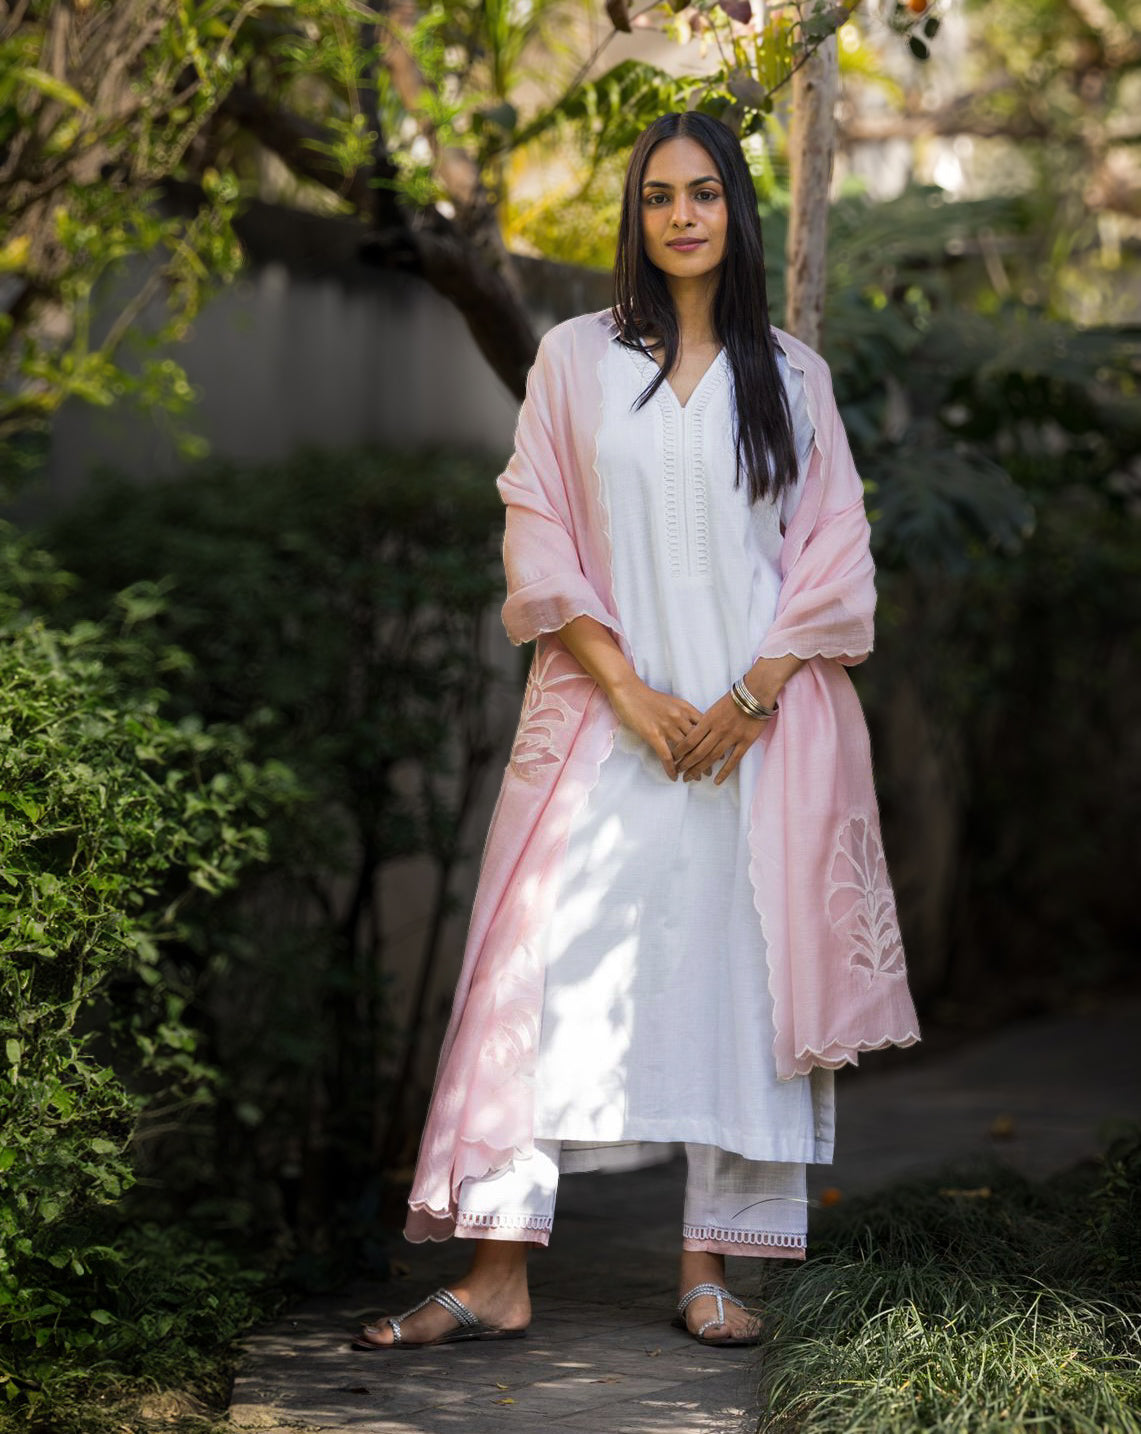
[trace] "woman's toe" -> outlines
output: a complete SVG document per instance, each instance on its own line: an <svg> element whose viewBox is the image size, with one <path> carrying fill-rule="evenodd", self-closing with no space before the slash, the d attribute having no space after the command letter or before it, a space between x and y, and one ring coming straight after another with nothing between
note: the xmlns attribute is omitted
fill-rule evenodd
<svg viewBox="0 0 1141 1434"><path fill-rule="evenodd" d="M386 1319L362 1326L359 1338L363 1343L384 1347L393 1343L393 1334L390 1322Z"/></svg>

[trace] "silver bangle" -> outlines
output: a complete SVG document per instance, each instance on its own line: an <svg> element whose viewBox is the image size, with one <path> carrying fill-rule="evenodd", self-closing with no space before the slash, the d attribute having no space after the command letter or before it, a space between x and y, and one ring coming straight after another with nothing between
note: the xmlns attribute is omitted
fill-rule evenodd
<svg viewBox="0 0 1141 1434"><path fill-rule="evenodd" d="M739 709L745 715L757 720L769 720L775 715L779 705L775 703L771 709L764 707L749 690L744 682L743 678L739 678L732 686L730 695Z"/></svg>

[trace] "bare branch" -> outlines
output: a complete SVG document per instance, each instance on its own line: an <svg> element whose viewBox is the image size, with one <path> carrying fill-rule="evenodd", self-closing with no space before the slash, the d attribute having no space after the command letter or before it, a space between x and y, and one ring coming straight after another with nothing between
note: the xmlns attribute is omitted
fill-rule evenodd
<svg viewBox="0 0 1141 1434"><path fill-rule="evenodd" d="M427 229L415 228L400 236L380 233L369 236L361 246L361 258L380 267L412 268L459 310L482 354L505 385L520 401L524 395L526 376L537 350L537 338L530 317L514 284L509 283L500 270L486 263L477 245L450 225ZM414 258L397 248L402 242L413 245Z"/></svg>
<svg viewBox="0 0 1141 1434"><path fill-rule="evenodd" d="M107 359L112 357L131 329L153 299L161 292L167 277L164 271L158 270L151 273L139 290L126 304L113 323L98 349Z"/></svg>

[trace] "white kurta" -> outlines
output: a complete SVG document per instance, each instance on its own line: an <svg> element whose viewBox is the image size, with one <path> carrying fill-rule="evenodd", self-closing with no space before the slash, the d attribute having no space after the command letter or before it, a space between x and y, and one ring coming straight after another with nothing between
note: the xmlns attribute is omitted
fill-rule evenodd
<svg viewBox="0 0 1141 1434"><path fill-rule="evenodd" d="M613 1142L694 1142L764 1161L815 1162L831 1160L833 1120L832 1071L778 1082L773 1061L773 1028L763 934L748 870L748 809L740 800L741 780L752 791L763 748L756 743L727 783L669 781L650 748L623 728L572 826L544 952L546 979L536 1086L535 1137L590 1145ZM782 503L749 504L746 484L735 487L733 378L725 352L711 365L683 408L667 382L641 410L632 405L657 371L654 361L613 341L601 362L603 408L597 442L597 470L611 533L615 603L638 673L648 684L706 708L752 665L753 657L775 614L780 585L781 525L796 511L813 436L800 375L777 353L796 429L801 481ZM578 1165L619 1162L624 1155L612 1150L609 1160L579 1156ZM576 1165L568 1146L563 1168Z"/></svg>

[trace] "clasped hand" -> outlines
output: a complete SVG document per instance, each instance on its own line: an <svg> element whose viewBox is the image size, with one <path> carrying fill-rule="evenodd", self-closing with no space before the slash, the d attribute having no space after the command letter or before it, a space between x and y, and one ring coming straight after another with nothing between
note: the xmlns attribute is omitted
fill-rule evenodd
<svg viewBox="0 0 1141 1434"><path fill-rule="evenodd" d="M712 775L715 763L723 761L714 779L715 786L724 782L738 766L748 748L757 740L766 724L742 714L727 692L704 713L683 698L655 690L638 679L611 694L611 703L620 722L641 737L656 754L666 775L673 781L679 774L686 781Z"/></svg>

